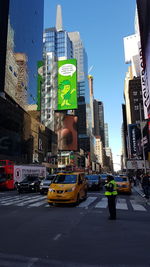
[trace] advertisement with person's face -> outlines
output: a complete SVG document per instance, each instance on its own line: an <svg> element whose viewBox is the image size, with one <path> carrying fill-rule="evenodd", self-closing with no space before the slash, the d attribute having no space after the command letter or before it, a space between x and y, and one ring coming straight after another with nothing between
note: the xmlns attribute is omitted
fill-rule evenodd
<svg viewBox="0 0 150 267"><path fill-rule="evenodd" d="M78 117L73 115L66 115L65 113L59 112L61 113L57 112L55 114L55 132L57 133L58 141L58 150L63 151L76 151L78 147L77 140L77 127Z"/></svg>

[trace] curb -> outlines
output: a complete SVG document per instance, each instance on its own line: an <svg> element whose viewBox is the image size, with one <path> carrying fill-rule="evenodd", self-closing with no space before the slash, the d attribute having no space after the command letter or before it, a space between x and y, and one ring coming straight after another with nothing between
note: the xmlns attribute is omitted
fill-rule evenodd
<svg viewBox="0 0 150 267"><path fill-rule="evenodd" d="M139 187L133 187L132 189L138 193L142 198L145 198L145 195L141 190ZM150 205L150 202L146 199L145 199L145 203L148 205Z"/></svg>

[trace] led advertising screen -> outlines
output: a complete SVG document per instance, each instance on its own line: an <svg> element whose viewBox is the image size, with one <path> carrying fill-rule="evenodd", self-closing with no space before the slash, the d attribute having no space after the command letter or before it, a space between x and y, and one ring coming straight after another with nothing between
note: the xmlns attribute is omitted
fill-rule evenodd
<svg viewBox="0 0 150 267"><path fill-rule="evenodd" d="M57 110L68 110L77 109L77 63L76 59L70 59L66 60L58 61L58 101Z"/></svg>
<svg viewBox="0 0 150 267"><path fill-rule="evenodd" d="M144 108L144 112L146 107L147 111L147 115L145 112L145 119L150 118L150 18L150 1L148 0L137 0L137 9L139 24L140 34L141 42L140 57L142 68L141 76L142 78L142 88L145 88L145 90L142 89L144 97L144 102L143 100Z"/></svg>
<svg viewBox="0 0 150 267"><path fill-rule="evenodd" d="M61 151L77 151L78 147L77 140L77 124L78 118L77 116L64 114L63 112L55 112L55 132L57 133L58 141L58 150Z"/></svg>
<svg viewBox="0 0 150 267"><path fill-rule="evenodd" d="M141 135L140 124L129 124L128 127L129 136L130 152L130 158L140 158L141 150Z"/></svg>

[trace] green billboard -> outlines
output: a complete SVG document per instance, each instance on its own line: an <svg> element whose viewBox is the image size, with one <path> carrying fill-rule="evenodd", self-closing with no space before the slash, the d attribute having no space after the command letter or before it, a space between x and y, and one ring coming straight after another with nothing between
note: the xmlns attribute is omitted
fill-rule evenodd
<svg viewBox="0 0 150 267"><path fill-rule="evenodd" d="M76 59L70 59L66 60L58 61L58 101L57 110L68 110L77 109L77 63Z"/></svg>
<svg viewBox="0 0 150 267"><path fill-rule="evenodd" d="M37 78L37 110L40 111L41 109L41 89L43 81L43 61L38 61L37 64L38 73Z"/></svg>

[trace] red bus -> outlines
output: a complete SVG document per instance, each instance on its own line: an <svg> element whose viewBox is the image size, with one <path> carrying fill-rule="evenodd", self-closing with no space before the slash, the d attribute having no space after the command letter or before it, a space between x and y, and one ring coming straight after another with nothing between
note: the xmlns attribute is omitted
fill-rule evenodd
<svg viewBox="0 0 150 267"><path fill-rule="evenodd" d="M0 160L0 189L14 189L14 182L13 178L14 166L14 162L9 160Z"/></svg>

